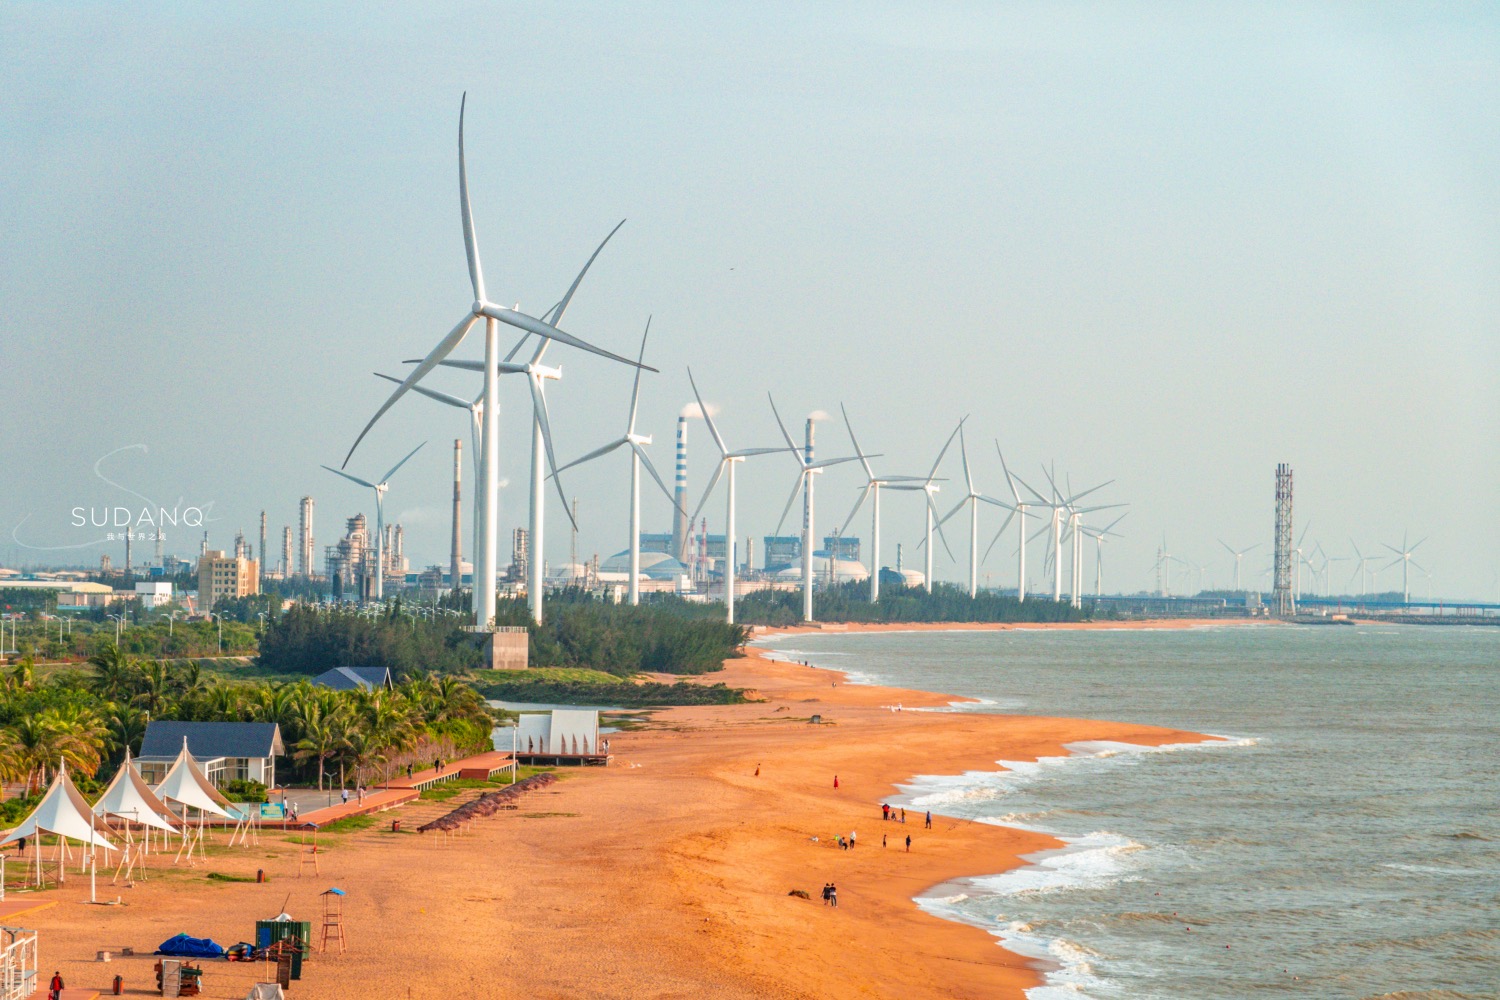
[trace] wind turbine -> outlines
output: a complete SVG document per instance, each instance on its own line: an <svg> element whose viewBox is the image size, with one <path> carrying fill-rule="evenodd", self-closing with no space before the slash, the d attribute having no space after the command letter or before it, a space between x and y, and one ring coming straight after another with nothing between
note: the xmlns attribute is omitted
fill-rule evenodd
<svg viewBox="0 0 1500 1000"><path fill-rule="evenodd" d="M868 459L874 457L863 452L854 433L846 410L841 403L841 411L855 451L867 479L866 483L840 530L840 536L844 535L853 519L867 498L872 500L872 534L870 584L870 602L875 603L879 600L880 540L880 487L899 482L923 482L922 477L904 476L876 477Z"/></svg>
<svg viewBox="0 0 1500 1000"><path fill-rule="evenodd" d="M1375 556L1365 556L1351 537L1351 547L1355 550L1357 564L1355 570L1346 586L1353 583L1356 577L1360 580L1360 596L1363 597L1367 594L1365 566L1373 560Z"/></svg>
<svg viewBox="0 0 1500 1000"><path fill-rule="evenodd" d="M1053 568L1053 600L1060 603L1062 574L1060 559L1061 555L1063 511L1068 511L1069 531L1073 534L1074 546L1072 571L1074 578L1072 598L1076 606L1082 606L1078 599L1078 575L1081 571L1081 549L1078 543L1076 526L1082 514L1119 505L1105 505L1079 509L1075 506L1078 500L1110 484L1113 480L1107 481L1096 486L1066 497L1058 488L1051 472L1043 465L1043 471L1048 480L1052 495L1052 500L1044 500L1039 493L1017 477L1036 499L1036 505L1049 507L1052 513L1049 525L1051 536L1051 556Z"/></svg>
<svg viewBox="0 0 1500 1000"><path fill-rule="evenodd" d="M416 447L397 463L377 483L372 483L326 465L322 467L333 473L357 484L374 490L376 506L376 552L375 601L380 602L383 598L383 578L385 569L384 556L383 507L383 498L388 489L389 481L402 465L424 446L424 442Z"/></svg>
<svg viewBox="0 0 1500 1000"><path fill-rule="evenodd" d="M777 526L778 533L799 492L803 492L804 506L802 548L803 574L803 621L813 622L813 556L814 520L813 477L829 466L857 460L854 456L812 462L806 450L797 448L790 436L775 407L774 399L768 394L773 413L790 452L799 465L798 477Z"/></svg>
<svg viewBox="0 0 1500 1000"><path fill-rule="evenodd" d="M1108 537L1123 537L1112 529L1129 514L1122 514L1102 530L1081 525L1082 532L1089 537L1095 538L1096 546L1096 600L1102 596L1102 546Z"/></svg>
<svg viewBox="0 0 1500 1000"><path fill-rule="evenodd" d="M688 523L695 522L721 478L727 473L727 484L725 584L726 619L729 624L734 624L736 552L736 488L735 467L746 458L783 451L782 448L757 448L729 451L707 407L704 403L689 368L688 374L700 411L716 446L721 451L721 458L699 503Z"/></svg>
<svg viewBox="0 0 1500 1000"><path fill-rule="evenodd" d="M1403 542L1401 548L1397 548L1388 544L1381 543L1397 557L1383 567L1382 571L1394 567L1399 563L1402 567L1402 576L1403 604L1410 604L1410 598L1408 576L1410 566L1415 565L1420 571L1427 572L1423 567L1412 558L1412 553L1422 544L1426 541L1426 537L1413 545L1408 545L1408 538L1407 533L1403 531Z"/></svg>
<svg viewBox="0 0 1500 1000"><path fill-rule="evenodd" d="M552 439L545 389L545 382L561 380L561 368L541 363L552 340L542 337L528 362L516 362L512 360L526 343L529 333L523 336L503 359L494 365L497 374L525 374L528 379L533 411L528 543L532 556L528 561L527 589L529 610L534 621L541 624L544 612L544 575L545 483L549 467L565 512L575 531L577 526L560 479ZM587 260L563 297L546 315L547 322L554 324L560 321L587 272L609 241L624 224L623 220L612 229ZM484 362L443 360L438 365L474 371L485 371ZM638 368L653 371L657 369L630 362Z"/></svg>
<svg viewBox="0 0 1500 1000"><path fill-rule="evenodd" d="M969 595L972 600L977 594L978 542L978 505L981 501L1010 511L1005 524L1015 515L1016 508L976 491L966 451L966 442L961 422L959 430L959 437L962 463L967 493L939 522L939 526L955 515L967 504L969 508L970 535L969 558Z"/></svg>
<svg viewBox="0 0 1500 1000"><path fill-rule="evenodd" d="M636 430L641 368L637 366L633 386L627 427L623 436L556 470L553 474L554 479L560 472L603 456L621 447L629 447L631 453L630 536L629 549L630 557L629 602L633 607L639 604L640 546L640 471L643 464L663 493L675 504L673 497L642 447L652 442L651 436L638 434ZM639 352L643 360L650 325L649 316Z"/></svg>
<svg viewBox="0 0 1500 1000"><path fill-rule="evenodd" d="M1015 486L1016 478L1009 472L997 439L995 443L1008 486L1012 493L1015 503L1011 509L1014 514L1019 514L1021 519L1018 523L1018 576L1017 595L1018 603L1024 602L1026 591L1026 530L1025 517L1030 516L1028 512L1030 503L1023 499ZM987 559L991 551L999 540L1011 520L1009 515L986 550L984 558ZM1032 492L1028 486L1028 492Z"/></svg>
<svg viewBox="0 0 1500 1000"><path fill-rule="evenodd" d="M471 447L476 483L484 481L483 458L479 445L479 437L482 425L483 403L482 393L469 403L461 398L421 385L413 385L412 391L449 406L467 410L470 415ZM482 498L479 489L473 489L472 516L474 525L478 525L482 517ZM473 566L477 568L481 557L481 531L472 531ZM376 376L398 384L403 380L376 371ZM454 581L453 590L459 590L459 581Z"/></svg>
<svg viewBox="0 0 1500 1000"><path fill-rule="evenodd" d="M946 452L966 421L967 416L960 421L940 451L928 475L917 482L890 486L894 490L923 492L925 501L925 532L922 544L925 548L924 586L927 594L933 591L933 554L932 537L935 528L951 560L952 554L941 527L940 518L935 503L934 496L940 489L936 484L941 481L936 475L937 471Z"/></svg>
<svg viewBox="0 0 1500 1000"><path fill-rule="evenodd" d="M486 293L468 191L464 150L464 126L465 94L461 104L458 144L461 218L473 299L466 314L383 403L356 438L343 463L346 467L356 448L376 422L411 388L460 345L476 322L485 319L485 371L482 442L484 476L481 563L477 568L474 606L475 630L489 630L495 610L498 536L498 372L495 367L499 359L498 324L502 322L548 340L555 340L625 364L639 364L593 345L546 322L491 302ZM566 300L552 311L559 316ZM540 595L532 598L539 612Z"/></svg>
<svg viewBox="0 0 1500 1000"><path fill-rule="evenodd" d="M1234 590L1238 593L1241 589L1241 562L1244 555L1259 547L1261 543L1257 543L1243 550L1235 550L1220 538L1220 544L1233 556L1235 561Z"/></svg>
<svg viewBox="0 0 1500 1000"><path fill-rule="evenodd" d="M1292 551L1294 558L1295 571L1293 581L1293 603L1301 598L1302 591L1301 580L1303 563L1306 562L1302 545L1310 527L1310 520L1304 527Z"/></svg>

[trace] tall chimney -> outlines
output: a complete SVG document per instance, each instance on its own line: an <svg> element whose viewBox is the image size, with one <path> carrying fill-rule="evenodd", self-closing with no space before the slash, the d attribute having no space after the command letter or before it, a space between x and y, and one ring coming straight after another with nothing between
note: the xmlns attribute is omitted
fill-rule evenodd
<svg viewBox="0 0 1500 1000"><path fill-rule="evenodd" d="M461 516L461 480L462 454L461 439L454 439L454 467L452 529L450 564L450 573L451 589L456 591L460 588L462 579L461 563L462 543Z"/></svg>
<svg viewBox="0 0 1500 1000"><path fill-rule="evenodd" d="M260 522L259 545L257 552L259 559L259 576L263 579L269 575L270 562L267 531L267 513L263 509L260 514Z"/></svg>
<svg viewBox="0 0 1500 1000"><path fill-rule="evenodd" d="M283 528L282 556L280 572L283 579L289 578L292 572L293 560L292 528L288 525Z"/></svg>
<svg viewBox="0 0 1500 1000"><path fill-rule="evenodd" d="M313 533L314 501L311 496L303 496L300 503L300 515L299 538L300 543L299 564L299 573L305 577L312 577L314 573L314 537Z"/></svg>
<svg viewBox="0 0 1500 1000"><path fill-rule="evenodd" d="M677 424L676 450L675 496L676 508L673 515L672 542L672 555L680 561L686 563L688 554L687 546L690 527L687 523L687 515L684 511L688 505L687 492L687 417L679 416Z"/></svg>

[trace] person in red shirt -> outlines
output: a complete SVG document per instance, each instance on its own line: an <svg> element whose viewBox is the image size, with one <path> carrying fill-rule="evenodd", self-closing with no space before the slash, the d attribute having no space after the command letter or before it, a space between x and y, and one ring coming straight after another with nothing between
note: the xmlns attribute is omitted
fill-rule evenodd
<svg viewBox="0 0 1500 1000"><path fill-rule="evenodd" d="M65 988L64 983L59 971L55 971L49 985L49 1000L59 1000L61 992Z"/></svg>

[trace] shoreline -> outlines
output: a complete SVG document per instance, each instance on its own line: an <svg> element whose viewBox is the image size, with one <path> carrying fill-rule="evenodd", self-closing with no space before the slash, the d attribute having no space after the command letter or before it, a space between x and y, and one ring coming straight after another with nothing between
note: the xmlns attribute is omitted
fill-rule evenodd
<svg viewBox="0 0 1500 1000"><path fill-rule="evenodd" d="M762 700L743 705L678 707L658 711L647 728L612 734L613 766L561 771L561 780L460 837L442 840L409 833L453 804L421 800L382 815L367 828L326 836L319 874L299 876L297 838L266 831L252 848L218 848L206 865L186 870L154 857L150 881L114 888L101 876L99 896L126 905L89 907L87 876L35 898L57 903L20 921L41 931L44 966L60 968L69 985L101 989L119 972L130 990L148 985L154 945L180 931L228 944L252 938L253 922L285 910L317 927L323 889L342 887L350 946L344 955L313 954L296 992L304 1000L411 991L412 998L456 995L802 997L872 996L1021 998L1044 980L1033 959L1008 950L992 931L929 913L914 900L943 883L1015 870L1036 853L1066 846L1051 835L934 815L934 830L924 830L920 813L903 824L881 820L880 806L918 776L999 771L996 761L1066 756L1068 744L1100 740L1146 745L1212 741L1202 734L1126 723L959 712L892 711L888 706L943 708L960 699L934 692L841 682L843 672L774 660L754 645L720 671L690 679L753 689ZM259 963L208 965L204 997L241 997L263 973ZM138 957L98 964L96 950L134 946ZM830 879L839 885L840 908L823 907L818 888ZM858 847L839 851L833 838L858 831ZM248 877L249 882L212 881L209 872Z"/></svg>

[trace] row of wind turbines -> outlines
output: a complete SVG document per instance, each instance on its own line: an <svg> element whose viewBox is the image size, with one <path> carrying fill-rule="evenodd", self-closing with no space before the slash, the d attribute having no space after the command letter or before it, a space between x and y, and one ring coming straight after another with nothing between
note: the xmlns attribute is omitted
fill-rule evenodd
<svg viewBox="0 0 1500 1000"><path fill-rule="evenodd" d="M594 261L624 223L617 224L594 251L560 300L539 318L495 304L488 296L469 196L464 148L465 97L461 105L458 137L460 209L473 300L460 320L423 358L407 361L414 366L403 378L375 373L397 386L358 434L343 461L344 468L373 426L409 391L468 413L479 484L475 493L475 582L473 631L490 630L497 596L500 375L526 375L532 413L529 537L533 557L528 560L527 595L532 619L543 621L544 500L549 478L554 483L570 522L572 517L559 474L625 447L630 452L630 603L639 603L641 467L673 504L677 502L643 450L653 440L636 429L642 372L658 372L644 362L650 319L636 359L620 356L562 330L558 325ZM980 504L988 504L1009 511L985 554L986 559L1014 520L1017 526L1018 598L1026 599L1026 543L1049 533L1053 599L1061 601L1063 544L1071 543L1072 603L1081 605L1082 547L1086 536L1096 542L1096 588L1102 585L1102 545L1119 519L1103 529L1083 524L1084 516L1122 504L1083 505L1079 502L1109 483L1076 492L1061 487L1048 469L1045 496L1010 471L999 454L1010 499L990 497L975 488L962 420L952 432L926 475L875 475L870 459L881 457L861 450L846 411L843 415L855 454L815 461L811 445L798 447L768 396L784 445L733 450L725 441L689 370L689 382L721 459L690 521L695 521L722 479L725 483L726 523L725 595L728 621L734 622L736 510L736 468L748 459L784 452L796 462L796 478L777 527L778 534L797 499L802 497L802 582L804 619L813 620L814 496L816 477L832 466L858 461L866 481L844 524L845 531L867 499L871 502L870 598L879 600L881 489L924 493L925 586L932 589L934 532L952 557L942 526L967 508L969 527L969 594L978 591ZM554 342L634 368L634 382L624 434L563 466L557 463L546 397L546 382L562 379L562 367L545 364L545 356ZM938 511L939 469L955 438L959 441L966 493L948 513ZM455 396L418 383L438 367L480 372L483 388L471 399ZM324 468L375 493L377 521L377 562L383 569L383 503L391 478L423 445L419 445L374 483L331 465ZM482 319L484 326L484 360L470 361L449 358ZM501 324L521 331L520 339L502 358L499 337ZM1046 520L1036 533L1027 538L1027 518ZM528 361L514 360L535 336ZM382 599L382 573L376 573L375 598Z"/></svg>
<svg viewBox="0 0 1500 1000"><path fill-rule="evenodd" d="M1408 534L1404 534L1400 546L1379 543L1388 553L1381 553L1372 548L1363 551L1353 538L1348 539L1353 555L1334 556L1328 553L1320 542L1306 545L1311 522L1305 525L1292 550L1293 563L1292 594L1294 600L1300 599L1304 592L1304 569L1312 588L1320 588L1323 595L1333 595L1331 580L1334 563L1354 562L1356 566L1343 587L1348 588L1358 584L1360 598L1373 593L1379 575L1396 567L1401 566L1403 603L1410 603L1410 570L1414 567L1430 579L1431 575L1413 556L1414 551L1428 539L1424 538L1412 545ZM1233 560L1233 591L1242 591L1242 566L1244 557L1263 547L1263 542L1239 550L1220 538L1219 544ZM1158 572L1168 574L1170 565L1177 564L1201 577L1205 570L1204 566L1170 553L1164 539L1158 553ZM1269 576L1274 571L1268 562L1262 569L1262 576ZM1388 561L1382 566L1375 565L1383 559Z"/></svg>

